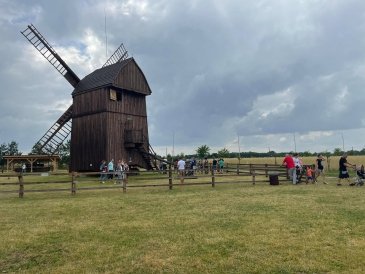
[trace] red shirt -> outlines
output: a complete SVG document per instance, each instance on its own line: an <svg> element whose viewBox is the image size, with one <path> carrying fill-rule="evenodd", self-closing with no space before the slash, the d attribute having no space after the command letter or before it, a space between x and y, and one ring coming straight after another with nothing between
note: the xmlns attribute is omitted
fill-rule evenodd
<svg viewBox="0 0 365 274"><path fill-rule="evenodd" d="M285 163L287 168L289 169L294 168L295 168L295 166L294 159L290 156L286 156L283 161L283 165Z"/></svg>
<svg viewBox="0 0 365 274"><path fill-rule="evenodd" d="M307 172L306 170L307 174L307 176L310 177L312 177L313 170L311 168L307 168Z"/></svg>

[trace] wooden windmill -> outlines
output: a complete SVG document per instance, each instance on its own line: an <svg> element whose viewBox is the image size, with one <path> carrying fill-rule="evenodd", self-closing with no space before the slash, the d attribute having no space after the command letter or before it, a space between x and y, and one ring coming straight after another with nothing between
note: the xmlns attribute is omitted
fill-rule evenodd
<svg viewBox="0 0 365 274"><path fill-rule="evenodd" d="M100 160L126 160L129 164L149 169L156 167L154 159L156 155L149 143L146 104L146 96L151 95L151 90L141 69L133 58L128 58L128 54L123 45L119 47L101 68L80 79L71 69L33 25L29 25L22 33L27 39L66 79L74 89L72 93L73 103L41 138L34 147L43 154L56 154L59 147L71 134L71 158L70 171L98 171Z"/></svg>

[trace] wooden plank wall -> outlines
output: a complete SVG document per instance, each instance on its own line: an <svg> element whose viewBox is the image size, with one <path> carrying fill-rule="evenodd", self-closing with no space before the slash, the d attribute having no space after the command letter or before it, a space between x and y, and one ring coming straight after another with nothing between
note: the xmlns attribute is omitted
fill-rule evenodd
<svg viewBox="0 0 365 274"><path fill-rule="evenodd" d="M129 89L127 90L132 90L143 93L143 94L147 95L151 94L151 91L145 77L134 60L131 61L133 62L130 62L123 68L121 72L116 79L115 84L116 85L122 88Z"/></svg>
<svg viewBox="0 0 365 274"><path fill-rule="evenodd" d="M126 149L124 145L124 130L142 130L145 138L144 148L148 149L148 130L146 104L146 96L128 91L117 91L122 93L122 100L118 101L110 100L109 89L104 88L75 96L74 101L74 106L71 142L71 164L70 171L88 171L97 170L101 161L105 159L106 161L122 159L127 161L132 160L132 164L136 164L143 167L147 166L142 155L139 153L130 149Z"/></svg>

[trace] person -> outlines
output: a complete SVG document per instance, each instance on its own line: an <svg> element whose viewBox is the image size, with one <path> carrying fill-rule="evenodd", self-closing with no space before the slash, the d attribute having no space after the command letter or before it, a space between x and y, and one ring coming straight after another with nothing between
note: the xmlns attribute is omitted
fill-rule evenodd
<svg viewBox="0 0 365 274"><path fill-rule="evenodd" d="M101 171L100 178L100 183L103 183L104 184L107 177L106 175L107 169L106 161L105 160L101 160L103 161L101 162L99 170Z"/></svg>
<svg viewBox="0 0 365 274"><path fill-rule="evenodd" d="M215 174L217 167L217 161L214 157L212 163L213 174L214 172Z"/></svg>
<svg viewBox="0 0 365 274"><path fill-rule="evenodd" d="M204 173L207 174L209 173L209 165L207 157L206 158L205 156L203 165L204 167Z"/></svg>
<svg viewBox="0 0 365 274"><path fill-rule="evenodd" d="M197 165L196 167L196 162L195 158L192 158L190 165L191 165L190 168L193 176L194 174L195 176Z"/></svg>
<svg viewBox="0 0 365 274"><path fill-rule="evenodd" d="M348 167L357 167L347 161L347 153L344 153L342 157L340 158L339 163L339 174L337 186L341 186L343 184L341 183L343 179L346 179L349 185L351 186L355 185L354 183L350 183L349 174L347 168Z"/></svg>
<svg viewBox="0 0 365 274"><path fill-rule="evenodd" d="M364 165L361 165L360 169L358 171L357 169L357 174L359 178L364 179L365 179L365 176Z"/></svg>
<svg viewBox="0 0 365 274"><path fill-rule="evenodd" d="M117 163L115 171L116 171L117 181L113 183L116 184L118 182L120 184L122 179L122 175L123 169L122 161L120 160L118 160Z"/></svg>
<svg viewBox="0 0 365 274"><path fill-rule="evenodd" d="M287 167L288 172L289 176L292 181L293 184L296 184L296 178L295 165L294 160L291 154L289 153L287 154L286 154L283 160L282 165Z"/></svg>
<svg viewBox="0 0 365 274"><path fill-rule="evenodd" d="M298 183L300 175L302 171L302 162L300 158L299 159L299 154L297 153L295 153L293 158L295 167L296 181L296 183Z"/></svg>
<svg viewBox="0 0 365 274"><path fill-rule="evenodd" d="M311 166L307 166L306 170L307 182L308 183L313 183L313 170Z"/></svg>
<svg viewBox="0 0 365 274"><path fill-rule="evenodd" d="M220 157L219 164L220 173L223 174L224 165L224 161L222 157L221 159Z"/></svg>
<svg viewBox="0 0 365 274"><path fill-rule="evenodd" d="M22 165L22 173L25 173L26 171L26 166L24 162Z"/></svg>
<svg viewBox="0 0 365 274"><path fill-rule="evenodd" d="M108 164L108 179L113 179L114 167L114 159L112 159Z"/></svg>
<svg viewBox="0 0 365 274"><path fill-rule="evenodd" d="M122 164L123 168L122 173L122 179L124 182L127 178L128 173L129 169L129 166L126 161L122 160Z"/></svg>
<svg viewBox="0 0 365 274"><path fill-rule="evenodd" d="M318 179L320 176L322 179L323 184L328 184L325 181L324 166L322 162L325 161L325 158L320 154L317 155L316 164L316 173L315 175L316 181L320 181L316 179Z"/></svg>
<svg viewBox="0 0 365 274"><path fill-rule="evenodd" d="M182 185L184 183L185 169L185 161L182 159L180 159L177 163L178 173L179 171L180 181Z"/></svg>

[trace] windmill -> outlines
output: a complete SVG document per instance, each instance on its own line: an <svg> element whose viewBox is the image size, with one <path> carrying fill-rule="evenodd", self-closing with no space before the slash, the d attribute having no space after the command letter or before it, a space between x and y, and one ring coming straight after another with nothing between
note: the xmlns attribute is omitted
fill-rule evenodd
<svg viewBox="0 0 365 274"><path fill-rule="evenodd" d="M145 97L151 94L151 90L143 73L133 58L128 58L128 53L122 43L101 68L80 79L57 53L32 23L21 33L70 84L74 89L72 93L73 103L37 142L34 148L38 153L52 155L56 153L60 145L71 135L71 160L70 171L84 171L97 170L99 162L104 159L123 159L134 165L150 169L154 168L157 162L153 160L156 155L149 143L148 137L147 114Z"/></svg>

